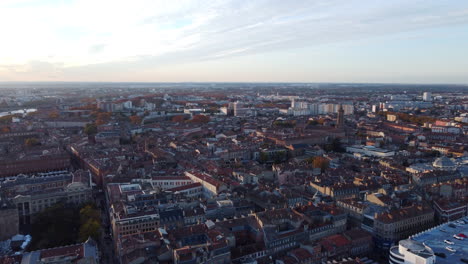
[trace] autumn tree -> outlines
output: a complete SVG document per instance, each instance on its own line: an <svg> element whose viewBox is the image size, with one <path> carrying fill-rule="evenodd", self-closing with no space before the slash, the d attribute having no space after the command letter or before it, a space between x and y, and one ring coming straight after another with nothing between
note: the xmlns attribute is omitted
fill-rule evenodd
<svg viewBox="0 0 468 264"><path fill-rule="evenodd" d="M328 167L329 169L329 162L326 158L319 156L318 156L313 159L312 167L313 166L315 168L320 168L322 172L323 171L327 169Z"/></svg>
<svg viewBox="0 0 468 264"><path fill-rule="evenodd" d="M49 118L53 119L57 119L59 116L59 112L57 111L52 111L49 115L48 114Z"/></svg>
<svg viewBox="0 0 468 264"><path fill-rule="evenodd" d="M29 147L35 146L40 144L41 143L37 140L39 139L33 138L27 138L24 143L25 143L26 146Z"/></svg>
<svg viewBox="0 0 468 264"><path fill-rule="evenodd" d="M205 115L194 115L192 118L191 122L196 123L208 123L210 121L210 117Z"/></svg>
<svg viewBox="0 0 468 264"><path fill-rule="evenodd" d="M183 115L177 115L172 118L172 122L181 123L179 122L184 122L185 118Z"/></svg>
<svg viewBox="0 0 468 264"><path fill-rule="evenodd" d="M131 123L136 125L141 124L142 120L142 118L136 115L132 115L131 117L130 115L130 119L129 117Z"/></svg>
<svg viewBox="0 0 468 264"><path fill-rule="evenodd" d="M105 124L109 122L111 117L111 113L106 112L102 112L97 114L96 122L96 125L101 125Z"/></svg>
<svg viewBox="0 0 468 264"><path fill-rule="evenodd" d="M4 126L0 129L1 133L7 133L11 132L11 128L8 126Z"/></svg>

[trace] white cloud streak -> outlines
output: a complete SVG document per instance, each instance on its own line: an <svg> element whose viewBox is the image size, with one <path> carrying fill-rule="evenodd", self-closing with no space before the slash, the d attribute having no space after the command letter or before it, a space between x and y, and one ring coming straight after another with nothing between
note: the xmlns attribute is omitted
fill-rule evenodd
<svg viewBox="0 0 468 264"><path fill-rule="evenodd" d="M260 0L250 1L228 0L171 1L167 0L77 0L73 1L1 0L0 5L0 30L2 37L0 44L0 73L17 72L38 72L43 76L59 76L65 72L94 68L98 65L117 67L127 64L143 69L202 60L217 60L228 57L304 47L328 43L338 43L347 41L447 25L468 23L468 1L408 0L385 1L381 0L287 0Z"/></svg>

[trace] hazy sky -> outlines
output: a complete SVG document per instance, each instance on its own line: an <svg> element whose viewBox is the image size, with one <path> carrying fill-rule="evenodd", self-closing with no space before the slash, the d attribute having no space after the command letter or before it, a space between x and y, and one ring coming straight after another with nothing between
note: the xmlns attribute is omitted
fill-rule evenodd
<svg viewBox="0 0 468 264"><path fill-rule="evenodd" d="M0 0L0 81L199 81L364 82L443 83L468 83L468 0L297 0L200 0L4 0Z"/></svg>

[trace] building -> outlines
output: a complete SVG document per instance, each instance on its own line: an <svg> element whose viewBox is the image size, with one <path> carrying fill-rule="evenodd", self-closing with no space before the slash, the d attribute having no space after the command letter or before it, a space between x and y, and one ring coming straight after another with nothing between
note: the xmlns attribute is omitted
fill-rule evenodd
<svg viewBox="0 0 468 264"><path fill-rule="evenodd" d="M201 184L201 183L196 182L198 183L194 183L182 186L171 188L166 190L172 192L176 195L181 194L179 195L184 195L185 197L196 198L201 198L201 197L203 193L203 188Z"/></svg>
<svg viewBox="0 0 468 264"><path fill-rule="evenodd" d="M188 185L193 183L193 182L189 177L183 176L164 176L162 177L153 177L151 181L153 186L157 188L157 186L165 190L165 189L169 189L183 186Z"/></svg>
<svg viewBox="0 0 468 264"><path fill-rule="evenodd" d="M386 249L398 241L406 238L418 232L432 227L434 223L434 210L428 206L418 205L414 205L404 208L392 209L392 210L380 213L375 213L373 227L374 236L376 240L376 246L380 248Z"/></svg>
<svg viewBox="0 0 468 264"><path fill-rule="evenodd" d="M12 157L0 158L0 177L14 176L20 174L26 174L42 172L46 172L66 169L70 169L71 163L70 156L66 153L62 151L49 150L45 150L40 153L34 154L29 154L23 157Z"/></svg>
<svg viewBox="0 0 468 264"><path fill-rule="evenodd" d="M424 92L423 95L423 101L428 102L432 101L432 96L431 92Z"/></svg>
<svg viewBox="0 0 468 264"><path fill-rule="evenodd" d="M340 103L340 107L338 111L337 122L337 128L343 128L344 126L344 113L345 113L342 105Z"/></svg>
<svg viewBox="0 0 468 264"><path fill-rule="evenodd" d="M196 182L200 183L203 187L203 193L205 197L210 198L217 195L222 192L227 190L227 186L222 182L214 178L210 175L206 173L194 171L188 171L184 174L194 182Z"/></svg>
<svg viewBox="0 0 468 264"><path fill-rule="evenodd" d="M3 182L0 188L0 193L9 198L15 204L18 211L20 224L29 224L34 215L57 203L61 202L65 203L82 204L92 199L92 194L91 177L89 173L81 170L72 173L65 171L60 171L38 174L33 177L21 175L10 178L8 182Z"/></svg>
<svg viewBox="0 0 468 264"><path fill-rule="evenodd" d="M387 121L394 122L397 120L397 115L393 114L388 114L387 117Z"/></svg>
<svg viewBox="0 0 468 264"><path fill-rule="evenodd" d="M256 112L255 109L251 108L245 107L243 103L239 102L236 102L232 104L233 111L233 115L236 116L244 117L245 116L256 116Z"/></svg>
<svg viewBox="0 0 468 264"><path fill-rule="evenodd" d="M118 146L120 143L120 133L117 131L102 131L104 132L100 132L95 135L95 142L104 146L109 147L114 146Z"/></svg>
<svg viewBox="0 0 468 264"><path fill-rule="evenodd" d="M394 156L396 152L389 150L387 150L382 148L378 148L373 146L353 145L354 146L346 147L346 151L350 153L354 153L356 157L356 153L371 157L377 157L381 158Z"/></svg>
<svg viewBox="0 0 468 264"><path fill-rule="evenodd" d="M426 246L421 242L416 241L409 239L399 241L398 246L395 246L390 249L389 262L391 264L432 264L436 263L436 257L432 249Z"/></svg>
<svg viewBox="0 0 468 264"><path fill-rule="evenodd" d="M355 185L352 183L335 183L331 185L319 183L320 182L310 182L310 186L315 190L325 195L328 195L332 197L336 200L341 200L346 199L357 198L359 195L360 191L359 187Z"/></svg>
<svg viewBox="0 0 468 264"><path fill-rule="evenodd" d="M92 239L90 238L83 243L79 244L60 247L46 249L42 249L37 251L27 252L17 255L0 257L0 263L7 263L38 264L72 263L83 264L99 264L99 253L97 243Z"/></svg>
<svg viewBox="0 0 468 264"><path fill-rule="evenodd" d="M468 203L462 200L458 201L454 199L439 199L433 201L435 212L436 217L439 222L453 221L467 215L468 213Z"/></svg>
<svg viewBox="0 0 468 264"><path fill-rule="evenodd" d="M106 101L98 101L97 103L97 107L102 110L106 112L112 112L116 111L116 104L112 103L114 102Z"/></svg>

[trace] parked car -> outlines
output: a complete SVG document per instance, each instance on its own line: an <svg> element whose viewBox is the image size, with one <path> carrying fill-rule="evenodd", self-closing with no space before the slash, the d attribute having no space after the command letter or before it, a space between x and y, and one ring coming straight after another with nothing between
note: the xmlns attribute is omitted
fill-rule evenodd
<svg viewBox="0 0 468 264"><path fill-rule="evenodd" d="M452 252L456 252L457 251L453 248L449 246L446 247L447 250Z"/></svg>
<svg viewBox="0 0 468 264"><path fill-rule="evenodd" d="M447 244L453 245L455 243L449 240L445 240L443 241Z"/></svg>

